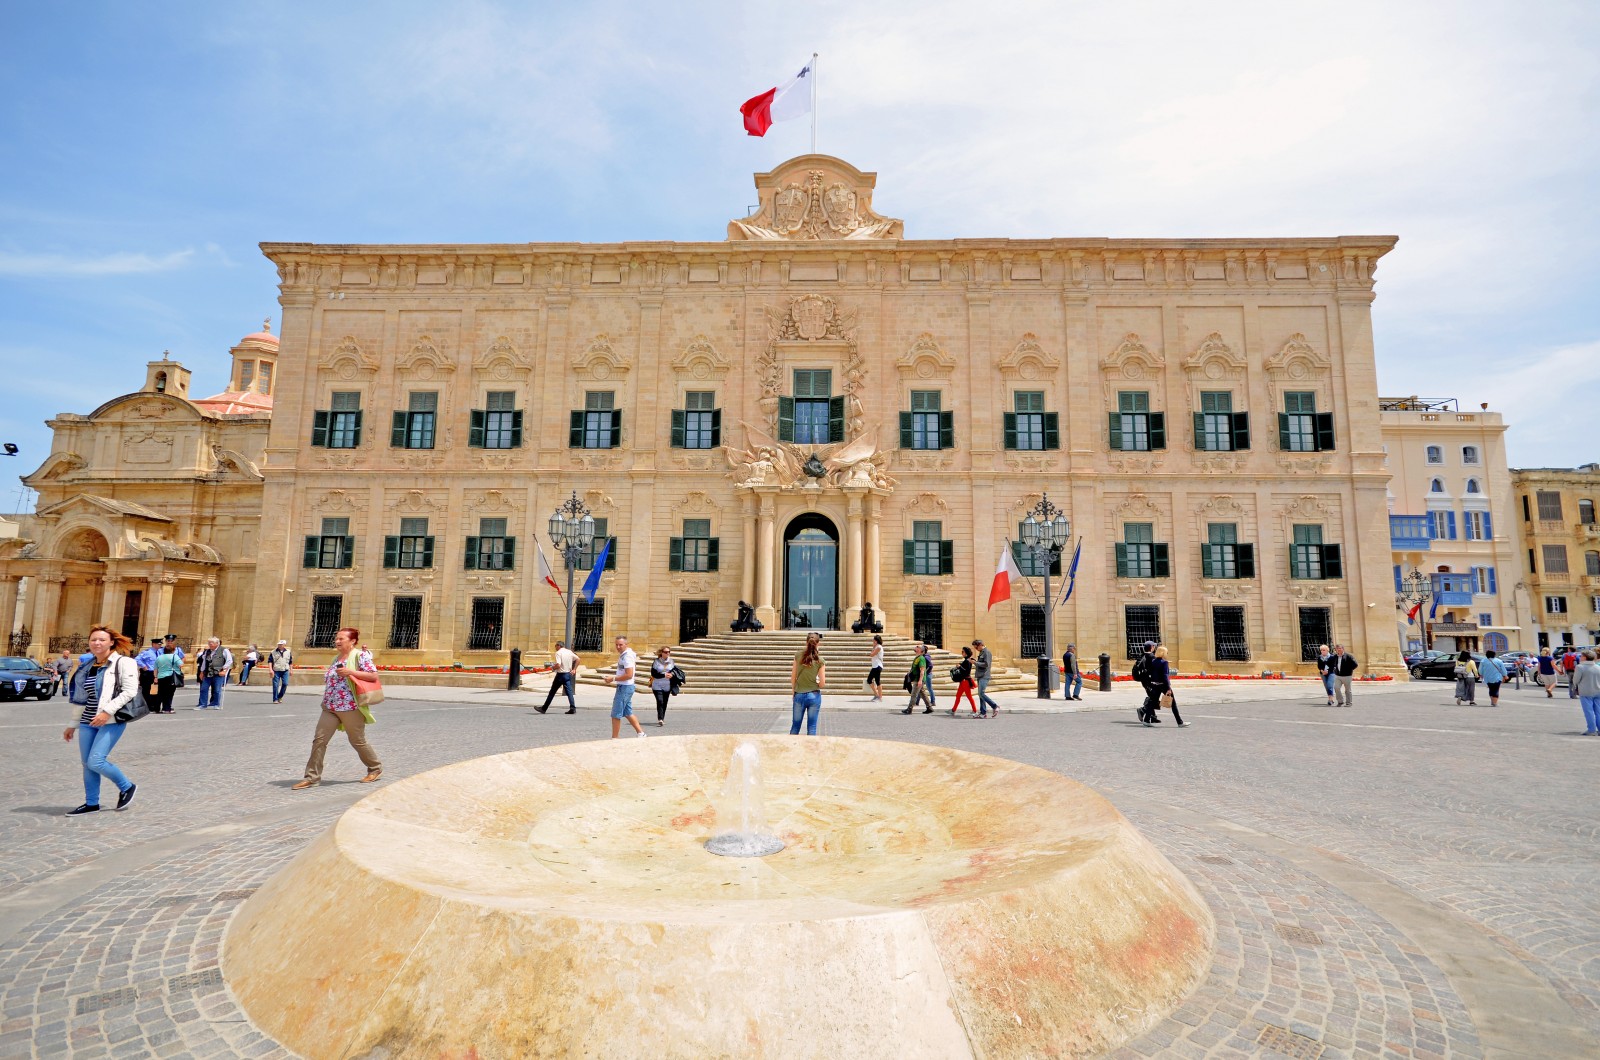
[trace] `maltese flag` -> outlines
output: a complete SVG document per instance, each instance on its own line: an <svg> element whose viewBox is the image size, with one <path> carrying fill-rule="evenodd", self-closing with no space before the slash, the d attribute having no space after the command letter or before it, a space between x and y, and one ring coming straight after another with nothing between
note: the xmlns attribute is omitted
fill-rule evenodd
<svg viewBox="0 0 1600 1060"><path fill-rule="evenodd" d="M562 596L561 589L554 579L553 572L536 536L534 540L537 557L537 571L540 578L553 589L557 591L558 596Z"/></svg>
<svg viewBox="0 0 1600 1060"><path fill-rule="evenodd" d="M1023 579L1014 561L1009 542L1004 545L998 569L993 582L988 604L990 610L996 603L1011 599L1012 584Z"/></svg>
<svg viewBox="0 0 1600 1060"><path fill-rule="evenodd" d="M782 85L769 89L746 101L740 108L745 129L750 136L762 137L774 123L800 117L811 112L811 83L814 59L801 68L798 74Z"/></svg>

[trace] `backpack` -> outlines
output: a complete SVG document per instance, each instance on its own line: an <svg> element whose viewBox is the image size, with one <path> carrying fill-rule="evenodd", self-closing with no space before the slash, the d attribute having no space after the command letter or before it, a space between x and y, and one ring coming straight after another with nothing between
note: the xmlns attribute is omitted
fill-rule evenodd
<svg viewBox="0 0 1600 1060"><path fill-rule="evenodd" d="M1150 661L1152 657L1149 653L1145 653L1135 662L1131 672L1133 678L1140 683L1147 683L1151 678L1151 670Z"/></svg>

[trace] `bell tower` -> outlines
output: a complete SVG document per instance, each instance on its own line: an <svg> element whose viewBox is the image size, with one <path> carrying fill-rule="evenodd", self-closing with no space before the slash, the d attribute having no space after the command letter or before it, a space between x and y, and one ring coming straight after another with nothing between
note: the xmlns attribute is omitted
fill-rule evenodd
<svg viewBox="0 0 1600 1060"><path fill-rule="evenodd" d="M147 377L142 392L168 394L179 398L188 399L191 372L178 362L171 360L169 351L163 351L162 360L147 362Z"/></svg>

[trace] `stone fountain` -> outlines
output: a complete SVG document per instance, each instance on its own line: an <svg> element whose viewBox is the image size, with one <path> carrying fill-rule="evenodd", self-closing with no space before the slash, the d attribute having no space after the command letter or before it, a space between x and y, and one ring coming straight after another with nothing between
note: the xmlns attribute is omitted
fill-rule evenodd
<svg viewBox="0 0 1600 1060"><path fill-rule="evenodd" d="M223 971L239 1002L263 1031L307 1057L1016 1057L1092 1055L1141 1033L1179 1003L1208 969L1215 925L1191 885L1106 801L1082 785L1040 768L944 748L839 738L700 736L566 745L467 761L395 783L360 801L243 905L224 939ZM719 857L705 850L729 787L736 745L749 742L763 774L765 816L783 849L761 857Z"/></svg>

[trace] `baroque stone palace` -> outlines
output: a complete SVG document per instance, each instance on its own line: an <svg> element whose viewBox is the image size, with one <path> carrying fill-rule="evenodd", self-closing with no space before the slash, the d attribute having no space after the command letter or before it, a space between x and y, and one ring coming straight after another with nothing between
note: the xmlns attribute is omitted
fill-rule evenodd
<svg viewBox="0 0 1600 1060"><path fill-rule="evenodd" d="M1055 643L1121 659L1146 638L1164 641L1183 670L1301 669L1308 645L1341 640L1372 670L1397 667L1383 458L1370 319L1374 271L1392 236L1257 240L903 239L902 222L874 212L874 177L830 156L808 154L755 178L761 205L717 242L442 246L262 245L279 270L283 315L268 437L261 453L258 544L216 548L219 579L239 569L238 598L216 608L217 632L234 640L324 644L339 624L354 624L393 661L480 660L514 646L543 650L562 632L563 604L536 575L535 537L562 580L562 562L544 533L551 512L575 493L613 545L598 597L578 610L579 649L601 650L620 632L642 646L685 640L731 621L742 598L766 626L844 627L867 600L890 630L954 646L981 635L1003 657L1028 658L1042 647L1043 612L1028 589L986 610L999 555L1042 494L1066 511L1083 546L1074 593L1057 611Z"/></svg>

